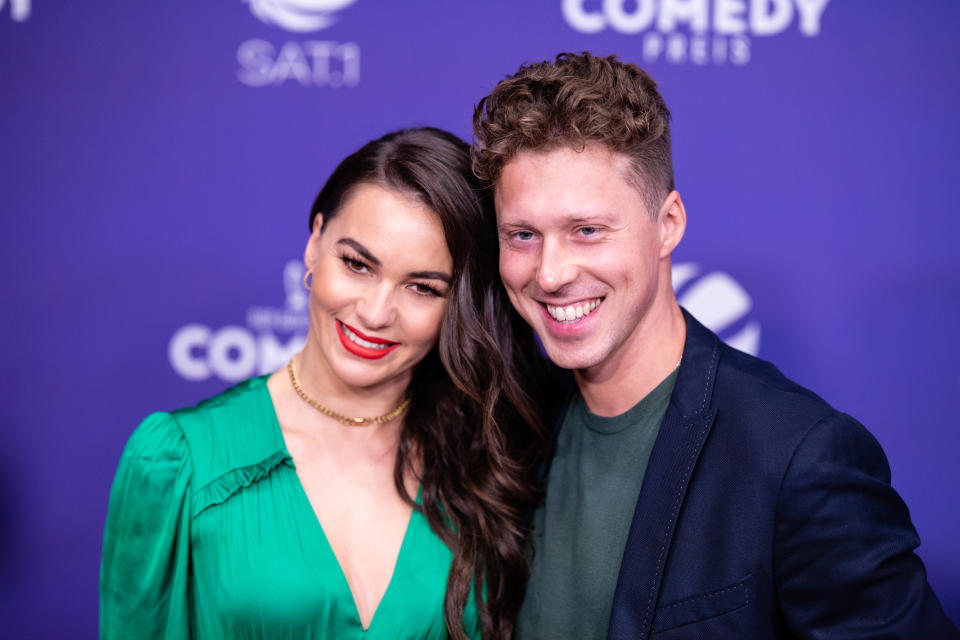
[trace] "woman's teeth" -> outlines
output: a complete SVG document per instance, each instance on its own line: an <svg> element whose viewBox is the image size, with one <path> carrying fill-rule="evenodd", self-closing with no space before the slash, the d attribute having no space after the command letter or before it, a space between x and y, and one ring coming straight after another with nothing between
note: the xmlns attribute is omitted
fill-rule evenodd
<svg viewBox="0 0 960 640"><path fill-rule="evenodd" d="M390 343L382 344L374 343L359 337L344 324L341 324L344 334L349 340L366 348L380 350L386 349L395 343Z"/></svg>
<svg viewBox="0 0 960 640"><path fill-rule="evenodd" d="M558 306L546 305L547 310L551 317L560 322L573 322L582 318L589 314L598 307L602 301L602 297L594 300L573 305L563 306Z"/></svg>

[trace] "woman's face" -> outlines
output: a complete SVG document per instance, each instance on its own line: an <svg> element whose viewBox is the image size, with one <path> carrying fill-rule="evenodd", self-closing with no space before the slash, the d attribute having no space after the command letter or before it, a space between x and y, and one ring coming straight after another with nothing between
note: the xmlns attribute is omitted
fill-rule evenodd
<svg viewBox="0 0 960 640"><path fill-rule="evenodd" d="M313 271L310 295L310 332L307 349L308 353L318 350L321 357L317 365L334 379L348 387L407 386L415 367L433 347L437 341L451 283L453 263L439 219L434 212L407 195L370 184L361 184L354 188L336 216L320 231L322 211L317 217L305 254L306 267Z"/></svg>

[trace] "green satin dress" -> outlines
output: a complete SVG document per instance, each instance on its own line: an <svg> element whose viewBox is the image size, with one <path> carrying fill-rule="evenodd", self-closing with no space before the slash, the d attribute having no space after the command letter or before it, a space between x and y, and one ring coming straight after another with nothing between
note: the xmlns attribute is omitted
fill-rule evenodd
<svg viewBox="0 0 960 640"><path fill-rule="evenodd" d="M111 492L100 578L100 637L104 639L146 638L219 640L262 639L447 639L442 607L452 555L417 510L411 516L392 578L367 630L363 629L346 579L309 502L285 445L263 376L249 380L192 408L151 415L138 427L124 450ZM478 615L471 599L463 618L464 631L472 638L480 638Z"/></svg>

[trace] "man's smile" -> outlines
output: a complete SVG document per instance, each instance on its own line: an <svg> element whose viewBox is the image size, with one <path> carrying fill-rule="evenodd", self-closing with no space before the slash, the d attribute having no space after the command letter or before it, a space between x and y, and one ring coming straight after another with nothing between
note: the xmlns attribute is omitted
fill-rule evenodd
<svg viewBox="0 0 960 640"><path fill-rule="evenodd" d="M597 308L604 299L603 297L583 300L565 305L555 305L545 304L548 313L555 321L563 323L573 323L588 315Z"/></svg>

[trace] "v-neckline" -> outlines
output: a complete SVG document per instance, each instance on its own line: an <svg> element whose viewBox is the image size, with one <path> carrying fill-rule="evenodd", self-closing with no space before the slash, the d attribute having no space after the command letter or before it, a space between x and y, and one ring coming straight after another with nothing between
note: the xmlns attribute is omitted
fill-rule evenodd
<svg viewBox="0 0 960 640"><path fill-rule="evenodd" d="M269 374L261 377L265 403L282 450L290 462L305 518L309 513L314 526L313 530L319 535L323 547L329 555L337 569L341 588L345 590L351 605L354 619L362 632L367 633L372 629L377 619L377 615L391 591L414 526L414 520L418 510L412 508L397 556L394 560L393 568L387 586L376 605L370 618L368 626L364 627L355 596L341 564L327 536L320 519L311 502L297 470L295 462L287 447L285 438L267 382ZM422 483L418 488L415 503L420 506Z"/></svg>
<svg viewBox="0 0 960 640"><path fill-rule="evenodd" d="M393 567L387 586L373 610L368 626L364 627L355 596L341 564L327 536L319 517L313 507L298 475L291 455L287 452L290 457L297 486L299 495L305 511L304 515L310 514L315 525L314 531L319 535L324 549L329 555L337 569L340 585L344 589L352 607L352 612L357 624L364 633L369 632L373 627L377 619L377 615L390 594L408 544L414 524L416 510L412 509ZM417 503L419 504L420 494L418 488Z"/></svg>

